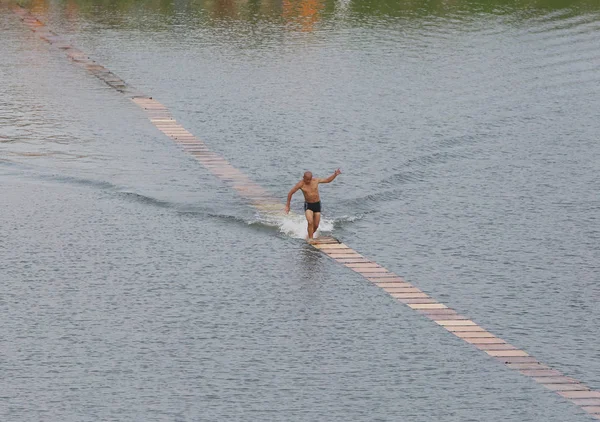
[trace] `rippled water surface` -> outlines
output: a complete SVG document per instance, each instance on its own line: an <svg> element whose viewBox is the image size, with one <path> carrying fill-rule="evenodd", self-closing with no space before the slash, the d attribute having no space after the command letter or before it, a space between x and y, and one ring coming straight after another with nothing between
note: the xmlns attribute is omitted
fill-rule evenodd
<svg viewBox="0 0 600 422"><path fill-rule="evenodd" d="M135 87L164 103L185 127L281 201L306 168L324 177L340 166L344 174L321 190L326 228L339 239L520 348L595 389L600 389L600 115L600 6L594 1L397 2L374 0L192 1L34 1L22 3L52 29ZM300 237L304 227L294 219L267 220L162 134L131 101L69 61L61 50L39 40L3 2L0 7L0 258L1 419L7 421L525 421L591 421L582 410L490 358L393 299L366 280L308 247ZM302 201L296 196L292 208L300 213Z"/></svg>

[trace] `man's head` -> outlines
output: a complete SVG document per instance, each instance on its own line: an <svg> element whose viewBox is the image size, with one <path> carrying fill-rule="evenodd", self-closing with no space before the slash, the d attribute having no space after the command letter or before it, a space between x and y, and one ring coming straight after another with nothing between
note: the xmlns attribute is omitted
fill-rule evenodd
<svg viewBox="0 0 600 422"><path fill-rule="evenodd" d="M306 171L304 174L303 179L305 183L310 183L312 179L312 173L310 171Z"/></svg>

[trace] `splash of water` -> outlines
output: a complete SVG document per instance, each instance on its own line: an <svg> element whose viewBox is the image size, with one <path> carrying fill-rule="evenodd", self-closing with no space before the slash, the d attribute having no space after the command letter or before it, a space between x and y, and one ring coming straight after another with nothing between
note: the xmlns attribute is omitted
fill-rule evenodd
<svg viewBox="0 0 600 422"><path fill-rule="evenodd" d="M293 238L305 239L307 236L307 222L305 217L306 216L292 213L288 214L280 213L270 213L260 216L263 224L275 227L282 233ZM328 233L333 230L335 221L325 218L321 218L319 228L315 236L316 238L324 232Z"/></svg>
<svg viewBox="0 0 600 422"><path fill-rule="evenodd" d="M301 215L286 215L278 222L277 226L282 233L294 238L307 238L307 222L305 217ZM324 232L332 232L334 225L334 221L322 217L315 237L319 237L320 234Z"/></svg>

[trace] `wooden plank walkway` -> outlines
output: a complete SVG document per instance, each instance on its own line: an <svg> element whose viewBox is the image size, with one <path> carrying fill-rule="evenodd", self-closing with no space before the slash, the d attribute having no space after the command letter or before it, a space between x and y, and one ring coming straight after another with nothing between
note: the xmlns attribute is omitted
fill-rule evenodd
<svg viewBox="0 0 600 422"><path fill-rule="evenodd" d="M315 242L314 247L338 263L359 274L369 282L385 291L395 300L405 305L444 328L448 332L488 355L491 362L496 361L530 378L544 387L577 405L591 416L600 420L600 391L593 390L578 380L571 378L539 361L534 357L496 336L457 311L438 301L394 273L363 256L353 249L332 237L321 237ZM82 67L117 91L127 96L146 112L149 120L153 125L225 183L232 187L254 207L264 213L283 214L283 204L217 154L210 151L209 147L175 120L167 107L151 97L141 93L58 35L47 29L45 25L24 8L17 6L12 9L29 28L43 40L65 52L75 65Z"/></svg>

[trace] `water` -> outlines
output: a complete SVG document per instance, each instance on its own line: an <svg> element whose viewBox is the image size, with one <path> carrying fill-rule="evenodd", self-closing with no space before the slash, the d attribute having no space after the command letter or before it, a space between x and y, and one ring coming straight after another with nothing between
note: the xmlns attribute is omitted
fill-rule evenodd
<svg viewBox="0 0 600 422"><path fill-rule="evenodd" d="M600 388L599 263L600 85L600 10L595 2L507 2L411 3L306 1L300 2L121 2L114 4L86 1L26 3L47 25L134 86L162 101L185 127L281 201L307 168L322 178L342 166L343 175L321 189L327 231L520 348L596 389ZM2 348L0 414L7 421L359 420L454 421L591 421L575 406L492 360L303 244L301 219L262 216L154 128L137 106L67 60L61 51L42 42L2 4L0 24L0 188L3 201L0 226L0 308ZM301 214L301 199L295 196L293 210Z"/></svg>

